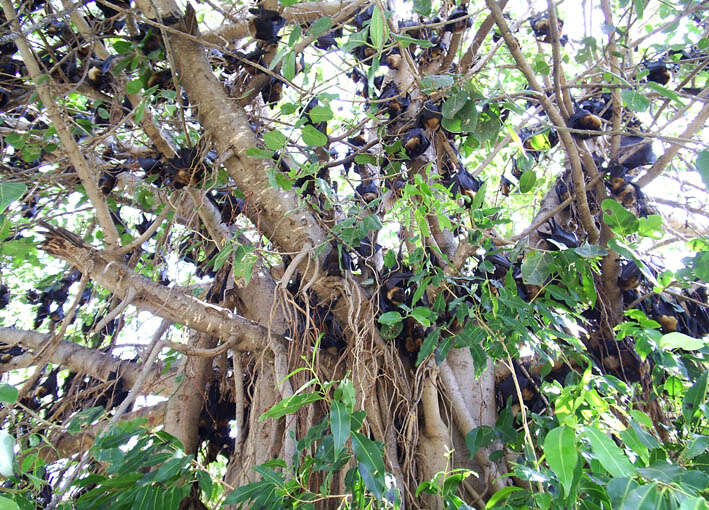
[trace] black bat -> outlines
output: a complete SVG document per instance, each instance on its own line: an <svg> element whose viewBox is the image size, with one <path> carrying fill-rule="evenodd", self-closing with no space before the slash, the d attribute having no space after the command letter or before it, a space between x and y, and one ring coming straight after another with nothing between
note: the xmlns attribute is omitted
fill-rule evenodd
<svg viewBox="0 0 709 510"><path fill-rule="evenodd" d="M406 132L402 140L402 143L408 157L414 159L419 156L423 155L430 145L430 141L421 128L413 128Z"/></svg>
<svg viewBox="0 0 709 510"><path fill-rule="evenodd" d="M554 218L551 218L548 223L550 227L550 232L546 232L539 230L538 233L541 238L548 242L552 250L567 248L577 248L579 245L579 241L575 233L564 230L558 225Z"/></svg>
<svg viewBox="0 0 709 510"><path fill-rule="evenodd" d="M574 129L582 130L599 131L602 126L602 122L601 118L585 109L579 107L568 120L568 126ZM572 133L573 136L580 139L586 139L598 136L602 133L598 132L596 133Z"/></svg>

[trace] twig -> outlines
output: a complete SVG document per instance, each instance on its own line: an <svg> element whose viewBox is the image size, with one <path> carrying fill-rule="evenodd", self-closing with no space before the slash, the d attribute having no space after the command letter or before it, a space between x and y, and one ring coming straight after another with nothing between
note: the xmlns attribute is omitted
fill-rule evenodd
<svg viewBox="0 0 709 510"><path fill-rule="evenodd" d="M132 303L137 293L133 287L129 287L124 298L118 305L99 321L96 325L92 327L90 334L95 334L105 328L107 324L116 318L126 307Z"/></svg>
<svg viewBox="0 0 709 510"><path fill-rule="evenodd" d="M141 246L146 241L151 238L154 233L155 233L162 223L173 210L173 208L167 206L167 203L163 210L157 218L152 223L145 232L127 245L122 247L114 251L117 255L121 256L126 254Z"/></svg>
<svg viewBox="0 0 709 510"><path fill-rule="evenodd" d="M670 146L651 168L636 182L638 186L643 187L650 183L661 174L672 159L682 147L678 144L671 144ZM709 116L709 103L705 104L700 112L682 133L681 138L691 138L698 131L704 127Z"/></svg>

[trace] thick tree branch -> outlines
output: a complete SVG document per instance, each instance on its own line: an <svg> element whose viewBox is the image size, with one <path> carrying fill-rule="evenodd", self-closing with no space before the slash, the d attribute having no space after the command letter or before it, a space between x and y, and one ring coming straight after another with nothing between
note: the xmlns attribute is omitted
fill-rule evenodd
<svg viewBox="0 0 709 510"><path fill-rule="evenodd" d="M119 298L124 298L130 292L135 292L134 304L137 308L149 311L174 323L184 324L189 327L225 340L234 337L240 342L232 348L256 351L263 349L266 344L267 329L225 309L205 302L178 290L166 288L134 272L124 264L111 260L102 253L85 244L81 239L67 231L44 224L50 230L46 235L46 240L41 247L50 254L68 262L82 271L90 274L94 282L110 290Z"/></svg>
<svg viewBox="0 0 709 510"><path fill-rule="evenodd" d="M487 35L494 25L496 20L489 14L482 23L475 35L472 42L461 59L460 68L461 73L465 74L470 69L481 46ZM498 5L501 11L506 5L508 0L499 0Z"/></svg>
<svg viewBox="0 0 709 510"><path fill-rule="evenodd" d="M137 381L142 369L140 365L134 362L120 359L112 355L93 349L81 346L73 342L63 340L58 342L57 349L48 354L46 359L41 360L45 363L51 363L65 367L75 372L87 374L103 381L108 381L115 377L116 372L124 381L126 386L132 386ZM23 330L14 328L0 327L0 343L8 345L18 345L31 351L37 351L43 348L52 337L49 333L44 334L33 331ZM160 394L168 394L173 390L174 378L174 371L165 375L161 375L162 366L158 364L152 369L145 388L145 393Z"/></svg>
<svg viewBox="0 0 709 510"><path fill-rule="evenodd" d="M350 5L354 1L334 1L332 2L305 2L287 7L282 10L281 15L287 22L300 24L314 21L324 16L332 17L338 15ZM241 23L229 24L211 32L207 32L203 37L206 42L217 44L240 39L251 35L251 24L255 16L249 15Z"/></svg>

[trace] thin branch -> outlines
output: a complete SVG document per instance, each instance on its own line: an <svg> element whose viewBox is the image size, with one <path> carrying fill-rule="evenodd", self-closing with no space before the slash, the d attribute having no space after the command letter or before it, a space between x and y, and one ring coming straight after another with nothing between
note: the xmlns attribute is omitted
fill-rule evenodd
<svg viewBox="0 0 709 510"><path fill-rule="evenodd" d="M553 82L554 91L561 112L564 118L569 118L573 111L570 101L567 102L568 96L568 89L564 89L565 96L562 92L561 86L562 82L563 71L561 63L561 51L560 36L558 28L558 20L556 12L556 8L553 0L547 0L548 7L547 12L552 39Z"/></svg>
<svg viewBox="0 0 709 510"><path fill-rule="evenodd" d="M124 246L115 251L116 255L121 256L126 254L141 246L145 242L155 233L162 223L173 210L173 208L166 206L164 206L163 210L157 218L152 223L145 232L127 245Z"/></svg>
<svg viewBox="0 0 709 510"><path fill-rule="evenodd" d="M650 183L661 174L681 148L680 144L671 144L653 166L640 178L636 182L638 186L643 187ZM699 130L704 128L709 117L709 103L706 103L700 112L687 127L683 132L681 138L692 138Z"/></svg>
<svg viewBox="0 0 709 510"><path fill-rule="evenodd" d="M460 72L465 75L474 61L481 46L487 35L495 24L494 18L489 14L482 23L475 35L471 44L461 59L460 68ZM508 0L499 0L498 4L501 11L506 5Z"/></svg>
<svg viewBox="0 0 709 510"><path fill-rule="evenodd" d="M107 314L95 325L91 328L90 334L95 334L103 329L120 314L132 303L136 296L136 292L134 288L129 288L123 300L112 310Z"/></svg>

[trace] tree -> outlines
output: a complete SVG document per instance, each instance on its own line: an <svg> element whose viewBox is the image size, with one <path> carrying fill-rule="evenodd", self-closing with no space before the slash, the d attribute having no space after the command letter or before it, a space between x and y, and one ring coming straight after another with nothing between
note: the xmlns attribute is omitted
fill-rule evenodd
<svg viewBox="0 0 709 510"><path fill-rule="evenodd" d="M200 508L220 506L334 508L630 507L705 508L709 481L707 367L709 240L704 205L709 177L709 153L703 137L709 115L707 2L623 0L577 5L547 3L535 12L520 3L486 0L484 4L272 1L251 5L126 1L81 4L3 1L1 107L3 146L0 189L0 345L2 349L0 464L7 496L0 496L0 508Z"/></svg>

